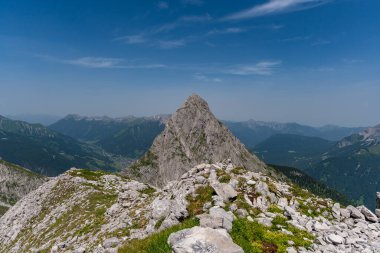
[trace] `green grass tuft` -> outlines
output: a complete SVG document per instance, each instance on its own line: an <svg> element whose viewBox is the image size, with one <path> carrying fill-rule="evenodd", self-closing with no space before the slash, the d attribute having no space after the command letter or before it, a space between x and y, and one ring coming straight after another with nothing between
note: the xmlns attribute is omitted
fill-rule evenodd
<svg viewBox="0 0 380 253"><path fill-rule="evenodd" d="M274 204L273 204L268 208L268 212L275 213L281 213L282 215L283 211L281 208Z"/></svg>
<svg viewBox="0 0 380 253"><path fill-rule="evenodd" d="M286 248L289 247L288 242L290 240L294 242L294 247L305 247L307 248L311 246L311 240L315 239L311 234L297 229L286 222L288 220L284 217L278 216L272 221L273 225L269 228L262 225L255 221L250 223L247 219L236 219L233 223L233 227L231 233L230 233L235 243L242 247L245 253L270 253L268 252L286 253ZM294 234L292 236L281 232L278 224ZM303 238L305 238L311 239L309 240Z"/></svg>
<svg viewBox="0 0 380 253"><path fill-rule="evenodd" d="M218 179L219 182L222 183L229 183L231 179L231 176L227 173L226 172L226 171L222 169L218 169L216 172Z"/></svg>
<svg viewBox="0 0 380 253"><path fill-rule="evenodd" d="M110 174L112 173L100 170L92 171L94 170L81 169L78 169L67 172L70 173L68 174L74 177L81 177L87 180L92 181L96 181L100 180L100 177L106 175Z"/></svg>
<svg viewBox="0 0 380 253"><path fill-rule="evenodd" d="M151 187L148 187L143 190L139 191L140 193L150 195L148 196L152 196L156 191L155 189Z"/></svg>
<svg viewBox="0 0 380 253"><path fill-rule="evenodd" d="M6 213L6 211L10 208L3 206L1 206L0 204L0 216L1 216Z"/></svg>
<svg viewBox="0 0 380 253"><path fill-rule="evenodd" d="M195 197L190 194L186 197L186 199L189 203L187 207L187 211L189 212L190 217L200 214L203 212L203 205L208 202L212 202L212 196L214 192L213 188L208 185L206 186L201 186L197 188L195 192Z"/></svg>
<svg viewBox="0 0 380 253"><path fill-rule="evenodd" d="M120 248L119 247L118 253L130 253L134 252L143 253L171 253L172 251L171 247L167 243L168 238L170 234L184 229L193 227L199 225L198 219L190 219L186 220L179 224L159 232L151 235L143 239L139 240L135 239L130 241L126 244Z"/></svg>
<svg viewBox="0 0 380 253"><path fill-rule="evenodd" d="M233 169L232 168L231 172L237 175L239 175L244 174L246 170L242 167L237 167Z"/></svg>

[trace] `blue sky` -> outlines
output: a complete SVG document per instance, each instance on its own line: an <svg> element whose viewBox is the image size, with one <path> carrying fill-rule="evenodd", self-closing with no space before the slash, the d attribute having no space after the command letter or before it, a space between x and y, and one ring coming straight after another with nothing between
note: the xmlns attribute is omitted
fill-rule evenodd
<svg viewBox="0 0 380 253"><path fill-rule="evenodd" d="M217 116L222 119L239 120L255 119L287 122L292 121L314 125L333 124L352 126L374 125L380 123L380 118L377 110L380 106L380 19L378 14L380 0L288 0L232 1L228 0L118 1L57 0L53 1L0 1L0 114L46 114L63 116L68 113L117 116L135 115L139 116L173 112L191 93L195 92L206 98Z"/></svg>

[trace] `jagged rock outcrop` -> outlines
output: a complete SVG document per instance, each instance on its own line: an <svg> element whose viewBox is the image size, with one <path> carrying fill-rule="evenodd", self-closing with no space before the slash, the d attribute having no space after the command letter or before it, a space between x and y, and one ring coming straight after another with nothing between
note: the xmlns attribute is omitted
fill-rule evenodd
<svg viewBox="0 0 380 253"><path fill-rule="evenodd" d="M155 139L153 144L149 151L139 160L125 170L126 174L131 175L138 179L161 187L173 180L177 180L187 169L204 162L211 163L230 159L235 165L244 167L253 171L265 171L265 166L256 156L252 155L226 127L212 114L206 101L197 95L193 94L187 100L171 117L167 122L164 131Z"/></svg>
<svg viewBox="0 0 380 253"><path fill-rule="evenodd" d="M41 185L48 180L47 178L21 167L4 161L0 159L0 216L10 207L16 203L21 198L37 188Z"/></svg>
<svg viewBox="0 0 380 253"><path fill-rule="evenodd" d="M231 164L216 163L214 164L201 164L189 169L178 181L173 181L162 189L157 188L120 176L103 172L72 169L64 174L47 182L21 200L0 219L0 252L93 252L101 253L112 252L131 252L128 246L135 239L142 240L154 233L163 231L189 218L198 218L199 222L193 229L175 232L168 238L168 243L172 245L174 252L191 252L184 249L212 249L216 252L227 247L232 252L242 252L242 248L249 247L286 250L290 252L379 252L380 225L365 208L349 206L345 208L329 199L323 199L297 187L286 181L280 181L264 174L235 167ZM234 191L234 197L224 198L224 191L215 191L227 185ZM255 233L240 234L245 232L241 227L252 228L262 237L257 237ZM242 243L241 238L245 238L248 243Z"/></svg>

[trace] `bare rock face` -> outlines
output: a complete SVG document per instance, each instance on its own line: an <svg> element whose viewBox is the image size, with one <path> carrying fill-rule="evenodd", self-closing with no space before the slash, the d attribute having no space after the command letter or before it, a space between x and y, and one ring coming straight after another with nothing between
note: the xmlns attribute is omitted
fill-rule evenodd
<svg viewBox="0 0 380 253"><path fill-rule="evenodd" d="M157 137L149 151L139 160L125 170L125 173L141 180L161 187L174 180L178 180L188 169L198 164L205 163L213 163L230 159L235 166L240 166L252 171L265 171L265 165L256 156L252 155L238 139L232 135L230 131L212 114L206 101L194 94L187 99L183 106L176 111L167 122L165 130Z"/></svg>
<svg viewBox="0 0 380 253"><path fill-rule="evenodd" d="M4 213L1 210L5 210L12 206L17 201L30 192L34 190L48 180L47 178L16 165L0 160L0 216Z"/></svg>

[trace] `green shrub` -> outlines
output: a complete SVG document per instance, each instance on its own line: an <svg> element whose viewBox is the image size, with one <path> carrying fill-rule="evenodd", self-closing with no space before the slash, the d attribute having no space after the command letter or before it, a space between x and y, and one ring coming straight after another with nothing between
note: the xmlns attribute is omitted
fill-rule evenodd
<svg viewBox="0 0 380 253"><path fill-rule="evenodd" d="M197 188L195 192L195 197L190 194L186 197L186 199L189 203L187 207L187 211L188 211L191 217L202 213L203 211L203 205L208 202L212 202L212 196L214 192L213 188L208 185L206 186L201 186Z"/></svg>

